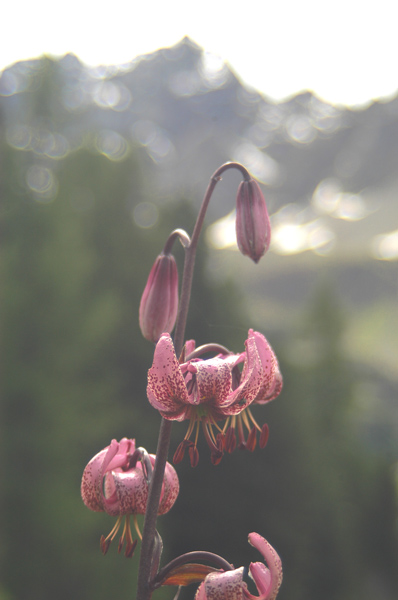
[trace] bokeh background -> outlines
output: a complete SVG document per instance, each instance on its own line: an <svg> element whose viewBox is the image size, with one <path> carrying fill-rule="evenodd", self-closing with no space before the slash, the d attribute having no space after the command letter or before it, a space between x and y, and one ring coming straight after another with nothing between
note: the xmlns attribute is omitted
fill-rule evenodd
<svg viewBox="0 0 398 600"><path fill-rule="evenodd" d="M398 595L397 554L398 228L398 97L375 101L358 110L333 105L306 91L278 104L244 84L229 67L188 39L118 67L86 67L74 54L26 60L5 68L0 77L1 371L0 599L5 600L105 598L134 595L138 555L129 562L112 547L104 559L99 550L99 537L113 527L113 518L88 511L80 500L80 478L86 462L113 438L132 437L153 453L161 420L145 398L146 377L154 347L140 336L137 317L139 301L149 270L170 231L181 226L191 233L195 215L211 174L226 160L241 160L262 184L273 224L273 244L258 266L235 251L232 214L239 173L228 172L215 191L202 240L187 333L201 344L214 340L239 352L251 326L266 334L278 354L286 385L279 399L255 412L259 421L271 425L267 449L229 454L217 467L211 466L207 446L200 447L200 465L192 470L187 459L178 467L182 490L173 510L158 521L165 544L164 562L182 552L199 549L219 553L238 566L260 558L246 542L249 531L262 533L281 554L285 571L280 600L394 600ZM173 427L172 454L186 431L185 423ZM153 598L172 599L175 588L157 591ZM187 588L180 598L194 598L194 588ZM182 249L176 247L176 258L182 265Z"/></svg>

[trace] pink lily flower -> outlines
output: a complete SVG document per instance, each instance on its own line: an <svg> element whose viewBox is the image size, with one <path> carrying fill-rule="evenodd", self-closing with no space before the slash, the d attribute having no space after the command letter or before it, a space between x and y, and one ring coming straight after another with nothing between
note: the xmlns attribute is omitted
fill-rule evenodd
<svg viewBox="0 0 398 600"><path fill-rule="evenodd" d="M182 460L186 448L189 448L192 467L197 465L198 460L197 441L200 424L211 451L212 461L215 465L221 460L224 449L231 452L236 445L234 430L237 423L241 448L255 449L256 430L262 431L255 421L249 409L250 404L268 402L279 394L281 387L278 382L280 377L278 362L272 348L262 334L249 330L245 351L235 355L219 345L208 345L195 349L195 342L191 340L185 344L185 358L181 365L177 359L171 337L166 333L162 334L155 348L153 364L148 373L147 393L149 401L165 419L181 421L186 420L190 421L187 433L174 456L174 463ZM210 351L218 351L217 357L206 359L198 358L202 354ZM250 432L247 444L244 438L243 422ZM228 419L223 430L218 426L217 421ZM189 440L196 426L195 443ZM254 428L250 427L249 419L254 423ZM213 425L220 433L214 434Z"/></svg>
<svg viewBox="0 0 398 600"><path fill-rule="evenodd" d="M262 562L250 563L249 572L257 587L258 595L253 595L248 591L246 583L243 581L244 567L229 571L208 574L198 589L194 600L275 600L282 582L282 566L280 558L275 550L263 537L256 533L251 533L249 536L249 543L255 547L263 556L267 563L268 567Z"/></svg>
<svg viewBox="0 0 398 600"><path fill-rule="evenodd" d="M112 540L116 536L125 515L126 519L122 536L119 542L119 553L126 538L127 542L125 555L131 557L138 541L132 539L129 519L132 514L137 533L141 537L136 518L136 514L145 514L148 495L148 484L149 474L146 469L151 469L155 462L155 456L147 454L144 449L136 449L135 440L124 438L119 442L112 440L111 444L94 456L84 469L81 486L81 493L83 501L89 509L97 512L102 511L118 518L115 526L107 537L102 536L100 545L102 552L106 553ZM169 511L173 505L179 493L179 483L175 468L167 462L158 513L163 514ZM140 460L143 455L147 461L144 471Z"/></svg>

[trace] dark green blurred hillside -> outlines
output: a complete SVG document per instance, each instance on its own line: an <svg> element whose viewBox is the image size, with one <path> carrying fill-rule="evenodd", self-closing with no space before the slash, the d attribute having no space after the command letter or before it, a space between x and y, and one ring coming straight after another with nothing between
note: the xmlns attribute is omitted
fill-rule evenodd
<svg viewBox="0 0 398 600"><path fill-rule="evenodd" d="M105 559L99 551L99 538L113 527L113 518L86 510L80 498L80 478L87 461L114 438L133 437L150 452L154 452L160 419L146 399L146 373L151 363L153 346L142 338L138 325L138 305L147 275L169 232L178 226L192 231L195 214L189 198L178 197L155 208L151 202L152 178L140 151L94 125L78 147L54 156L62 141L56 134L65 125L57 101L57 63L46 59L46 66L24 100L38 131L48 131L32 147L17 148L6 141L5 122L0 113L1 273L1 393L0 436L1 466L0 509L0 600L73 599L133 597L138 556L128 561L111 547ZM254 530L265 536L282 556L285 574L280 600L393 600L398 596L397 549L396 458L393 439L381 444L355 402L361 388L371 397L374 384L382 387L388 400L396 400L397 386L345 357L342 340L347 321L334 287L324 283L289 330L275 330L274 324L263 321L261 328L278 353L285 382L283 394L274 402L256 411L257 420L270 423L270 440L267 449L227 455L217 467L211 465L206 445L200 448L200 464L193 471L186 460L177 468L182 490L173 510L158 521L165 545L164 561L182 552L201 549L219 553L238 566L260 558L247 543L247 534ZM202 243L187 334L200 344L214 340L239 352L251 323L244 297L231 280L208 278L209 249ZM184 422L173 427L172 454L187 430ZM157 591L153 598L172 599L175 589ZM181 598L193 598L195 589L187 589ZM178 262L182 264L182 248L175 249ZM246 267L257 273L249 260ZM200 183L204 192L208 179ZM66 128L73 129L72 117Z"/></svg>

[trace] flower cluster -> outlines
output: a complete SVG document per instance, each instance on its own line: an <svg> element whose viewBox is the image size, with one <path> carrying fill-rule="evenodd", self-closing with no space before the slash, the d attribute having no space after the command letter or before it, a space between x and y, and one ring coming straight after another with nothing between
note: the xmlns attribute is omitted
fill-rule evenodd
<svg viewBox="0 0 398 600"><path fill-rule="evenodd" d="M136 515L145 514L137 588L137 600L150 600L153 591L164 585L184 586L194 583L199 584L194 600L275 600L282 580L281 560L272 546L257 533L250 533L249 541L263 556L265 562L251 563L247 571L244 567L236 569L223 558L209 552L190 552L176 558L159 570L163 543L156 529L156 516L168 512L175 503L179 490L179 481L174 467L166 461L170 439L171 421L189 421L188 428L174 455L174 463L179 463L187 450L193 467L199 462L198 439L201 429L211 452L211 462L218 465L225 452L232 453L236 447L253 451L258 443L263 449L268 441L268 424L259 426L251 411L251 407L268 403L280 394L283 383L276 355L264 335L250 328L243 352L234 353L217 343L197 347L194 340L183 342L198 241L208 205L215 186L225 171L231 168L239 169L243 178L236 195L236 236L239 250L257 263L269 248L271 231L266 204L259 185L240 163L225 163L211 177L191 238L182 228L172 231L150 272L139 306L139 324L143 336L155 344L153 363L148 372L147 395L149 402L163 417L159 435L157 457L136 446L134 439L114 440L90 460L84 471L81 486L82 500L91 511L103 511L118 518L108 537L101 536L100 546L104 555L124 522L118 546L119 554L126 543L125 556L131 557L137 544L132 535L130 524L132 518L137 534L141 538ZM176 238L186 250L180 297L177 265L171 250ZM258 595L251 595L244 578L249 573L257 589ZM175 346L170 334L176 324Z"/></svg>
<svg viewBox="0 0 398 600"><path fill-rule="evenodd" d="M122 535L119 542L119 553L126 539L126 556L132 556L138 540L133 541L130 526L130 515L133 515L134 523L139 537L141 537L136 520L136 514L145 514L148 495L148 486L155 459L155 455L148 455L144 449L135 447L135 440L124 438L119 442L112 440L111 444L94 456L87 465L83 474L81 486L81 493L83 501L88 508L94 511L103 511L118 518L115 526L107 537L101 536L101 550L105 554L118 531L125 515L125 523ZM174 467L167 462L158 513L160 515L168 512L174 504L179 492L179 482Z"/></svg>
<svg viewBox="0 0 398 600"><path fill-rule="evenodd" d="M179 463L188 447L192 466L196 466L198 459L197 441L200 425L211 451L212 462L216 464L220 461L225 451L232 452L236 446L236 427L238 433L239 447L254 450L256 443L256 430L260 431L260 446L264 448L268 437L268 429L266 425L260 428L249 409L250 405L267 403L276 397L282 389L282 380L277 359L269 343L261 333L249 330L245 351L239 354L234 354L217 345L208 345L195 349L195 343L192 339L186 343L184 356L182 364L178 361L171 338L168 334L163 334L156 345L153 364L148 374L147 396L150 402L165 419L178 421L189 420L188 430L175 455L174 462ZM200 358L201 355L214 350L219 353L214 357L207 359ZM226 420L222 429L216 422ZM246 441L244 433L244 425L249 433ZM195 442L190 439L195 429Z"/></svg>

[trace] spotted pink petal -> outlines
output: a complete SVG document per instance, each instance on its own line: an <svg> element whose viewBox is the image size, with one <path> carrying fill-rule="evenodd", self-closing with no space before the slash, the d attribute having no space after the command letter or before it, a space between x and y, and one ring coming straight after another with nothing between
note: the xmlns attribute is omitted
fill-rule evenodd
<svg viewBox="0 0 398 600"><path fill-rule="evenodd" d="M195 596L195 600L243 600L243 588L242 584L244 568L242 567L237 569L220 573L211 573L207 575L205 580L200 586Z"/></svg>
<svg viewBox="0 0 398 600"><path fill-rule="evenodd" d="M104 510L103 505L102 494L97 493L99 486L98 482L102 482L102 467L104 458L108 451L108 447L107 447L92 458L85 468L83 473L81 485L81 494L84 504L93 511L100 512Z"/></svg>
<svg viewBox="0 0 398 600"><path fill-rule="evenodd" d="M266 339L263 334L260 333L251 329L249 331L249 338L254 339L263 369L265 378L271 380L274 376L276 365L276 358L274 353L271 347Z"/></svg>
<svg viewBox="0 0 398 600"><path fill-rule="evenodd" d="M158 512L159 515L167 513L171 509L175 502L177 498L179 491L179 482L177 474L174 468L169 462L166 463L164 480L160 500Z"/></svg>
<svg viewBox="0 0 398 600"><path fill-rule="evenodd" d="M275 372L273 380L269 386L262 386L254 402L257 404L264 404L269 402L277 397L281 393L283 385L283 379L279 369L279 365L277 363L277 368Z"/></svg>
<svg viewBox="0 0 398 600"><path fill-rule="evenodd" d="M246 341L246 358L242 372L240 385L232 392L228 396L220 405L221 412L226 416L239 414L249 405L253 402L261 386L263 371L256 343L253 335L250 335Z"/></svg>
<svg viewBox="0 0 398 600"><path fill-rule="evenodd" d="M255 582L260 595L256 596L247 593L246 596L251 600L275 600L282 582L282 565L280 557L275 550L263 537L256 533L252 533L248 535L249 543L255 547L263 556L268 566L268 568L262 563L251 563L249 570Z"/></svg>
<svg viewBox="0 0 398 600"><path fill-rule="evenodd" d="M142 472L141 465L137 464L135 468L126 472L113 472L112 475L114 483L117 500L117 504L107 507L108 514L118 515L131 514L145 514L148 495L148 485Z"/></svg>
<svg viewBox="0 0 398 600"><path fill-rule="evenodd" d="M260 333L249 329L249 337L253 336L258 350L263 370L262 382L257 396L254 402L259 404L263 404L272 400L279 394L282 388L282 378L276 356L272 348L264 336Z"/></svg>
<svg viewBox="0 0 398 600"><path fill-rule="evenodd" d="M197 385L197 397L193 399L195 404L200 404L203 400L210 401L218 406L223 403L225 398L232 392L232 382L231 369L227 362L223 359L217 357L204 361L200 361L195 364L197 371L196 377Z"/></svg>
<svg viewBox="0 0 398 600"><path fill-rule="evenodd" d="M114 449L115 444L118 452L114 455L107 456L104 461L103 468L103 472L105 473L114 469L125 466L127 465L129 458L135 451L135 440L131 440L127 438L123 438L119 443L115 440L112 440L110 448Z"/></svg>
<svg viewBox="0 0 398 600"><path fill-rule="evenodd" d="M147 395L150 403L166 417L169 416L176 420L183 420L185 417L185 408L180 404L189 404L188 393L170 335L165 332L160 338L155 348L153 364L148 373Z"/></svg>
<svg viewBox="0 0 398 600"><path fill-rule="evenodd" d="M186 358L188 356L195 350L196 344L195 340L191 339L193 340L187 340L185 343L185 354Z"/></svg>

